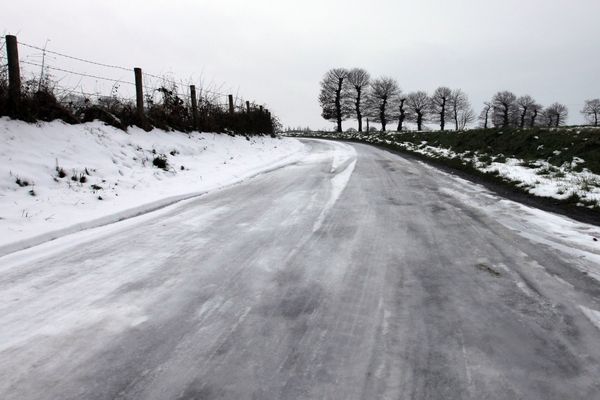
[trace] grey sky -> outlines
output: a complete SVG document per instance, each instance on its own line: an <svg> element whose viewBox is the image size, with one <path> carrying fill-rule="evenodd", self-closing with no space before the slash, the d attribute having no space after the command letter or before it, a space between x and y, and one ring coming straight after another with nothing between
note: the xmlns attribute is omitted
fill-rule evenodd
<svg viewBox="0 0 600 400"><path fill-rule="evenodd" d="M172 72L176 78L195 78L221 85L224 91L238 91L244 97L266 103L282 120L283 124L293 126L330 127L329 123L321 119L317 100L319 79L331 67L364 67L374 76L387 75L396 78L404 91L422 89L430 92L438 86L460 87L468 93L476 111L498 90L511 90L518 94L530 94L543 104L559 101L569 106L571 123L581 122L579 111L585 99L600 97L600 86L597 79L600 68L600 0L455 0L437 1L373 0L369 1L339 0L271 1L267 0L169 1L60 0L44 1L22 0L3 4L0 23L5 33L17 34L20 41L40 45L50 38L49 49L109 63L127 66L140 66L152 73ZM355 124L346 121L345 128Z"/></svg>

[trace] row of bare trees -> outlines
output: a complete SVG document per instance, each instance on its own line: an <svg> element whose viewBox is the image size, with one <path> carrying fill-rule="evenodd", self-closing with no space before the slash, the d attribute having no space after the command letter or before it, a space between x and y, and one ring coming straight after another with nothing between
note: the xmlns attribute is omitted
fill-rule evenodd
<svg viewBox="0 0 600 400"><path fill-rule="evenodd" d="M388 77L381 77L373 80L366 70L358 68L351 69L337 68L328 71L322 79L319 100L322 110L323 118L335 122L338 133L342 131L342 121L352 118L358 121L358 131L363 132L363 118L367 118L367 130L369 121L380 123L383 132L391 124L397 122L397 131L403 130L406 122L412 122L416 124L418 130L422 130L424 122L435 122L440 124L440 129L444 131L451 122L455 130L462 130L476 118L466 94L459 89L452 89L445 87L440 87L430 97L425 91L418 91L404 94L395 79Z"/></svg>
<svg viewBox="0 0 600 400"><path fill-rule="evenodd" d="M366 70L359 68L350 69L337 68L327 71L320 84L321 88L319 98L323 118L335 122L337 131L342 132L342 121L354 118L358 123L358 131L363 132L363 118L367 120L367 130L371 121L381 124L381 130L385 131L391 123L397 123L397 131L403 131L406 122L415 123L418 130L422 130L425 123L437 123L441 131L451 128L457 131L463 130L477 119L467 95L460 89L453 89L446 87L439 87L430 95L422 90L404 94L395 79L388 77L372 79ZM484 102L484 107L479 116L481 127L486 129L492 127L506 127L527 128L539 126L558 127L566 123L568 115L568 107L557 102L543 108L533 97L526 95L518 97L510 91L502 91L495 94L490 102ZM586 100L581 112L590 124L598 126L600 118L600 99Z"/></svg>
<svg viewBox="0 0 600 400"><path fill-rule="evenodd" d="M568 109L566 105L559 103L554 103L545 108L529 95L518 97L513 93L508 91L497 92L490 102L485 102L484 107L479 117L483 128L487 128L491 126L498 127L508 127L529 128L538 126L547 127L557 127L565 125L568 117ZM580 111L588 123L594 126L598 126L600 121L600 99L591 99L585 101L584 108Z"/></svg>
<svg viewBox="0 0 600 400"><path fill-rule="evenodd" d="M502 91L495 94L490 102L484 102L484 107L479 117L481 125L484 129L491 127L505 127L528 128L539 126L556 127L565 125L568 115L568 109L564 104L554 103L549 106L545 107L538 103L535 99L528 95L518 97L513 93L509 91Z"/></svg>

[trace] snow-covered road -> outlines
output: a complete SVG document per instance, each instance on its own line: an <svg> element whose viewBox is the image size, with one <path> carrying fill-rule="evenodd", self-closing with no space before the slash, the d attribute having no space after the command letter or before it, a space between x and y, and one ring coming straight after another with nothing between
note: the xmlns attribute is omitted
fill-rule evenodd
<svg viewBox="0 0 600 400"><path fill-rule="evenodd" d="M600 399L600 244L600 229L503 200L470 183L415 161L366 145L304 140L309 149L302 161L148 215L72 235L0 258L0 399L7 399L526 399Z"/></svg>

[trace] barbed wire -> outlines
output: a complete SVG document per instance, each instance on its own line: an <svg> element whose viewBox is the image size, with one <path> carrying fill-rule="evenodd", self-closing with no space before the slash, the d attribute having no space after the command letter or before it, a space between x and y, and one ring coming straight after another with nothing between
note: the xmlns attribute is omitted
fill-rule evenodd
<svg viewBox="0 0 600 400"><path fill-rule="evenodd" d="M110 95L105 95L98 93L94 93L86 92L81 89L73 89L67 88L57 85L53 85L53 89L55 89L67 93L62 93L63 96L72 95L79 95L91 97L95 97L99 99L114 99L119 100L125 102L133 102L133 99L119 96L117 96L111 93Z"/></svg>
<svg viewBox="0 0 600 400"><path fill-rule="evenodd" d="M188 86L187 84L182 81L178 82L165 76L159 76L154 74L148 73L142 71L142 75L161 80L167 83L169 83L175 86L181 87L182 86ZM197 89L202 92L225 97L229 95L229 94L202 88Z"/></svg>
<svg viewBox="0 0 600 400"><path fill-rule="evenodd" d="M48 50L38 46L23 42L19 42L19 44L42 52L59 56L94 65L131 72L134 68L128 68L120 66L102 63L73 56L52 50ZM178 82L165 76L161 76L154 74L142 71L142 75L161 80L165 82L170 83L176 86L186 86L182 81ZM70 73L77 74L81 76L91 77L93 78L114 81L121 81L114 79L66 70L55 67L50 67L48 68ZM202 92L220 96L229 96L225 93L206 89L201 89ZM132 82L122 81L122 82L134 85Z"/></svg>
<svg viewBox="0 0 600 400"><path fill-rule="evenodd" d="M81 62L106 68L110 68L130 72L134 69L116 65L103 63L70 55L60 52L43 48L42 47L19 41L20 45L42 52L42 55L38 54L35 57L43 56L46 54L50 54ZM80 72L44 64L37 63L21 59L20 63L47 69L85 77L95 79L116 83L123 83L128 85L135 86L135 83L126 80L110 78L105 76ZM169 83L177 87L184 87L189 85L181 81L177 81L166 76L162 76L142 71L143 76L160 80L165 83ZM230 94L214 90L198 87L199 99L206 98L210 95L215 96L227 97ZM160 88L144 85L145 91L157 92ZM181 92L176 95L187 99L191 99L191 95ZM8 64L0 65L0 69L7 68ZM252 104L255 108L256 103L252 102ZM228 107L228 102L223 105ZM239 96L235 96L237 102ZM3 37L1 42L5 42ZM29 55L25 58L33 57ZM94 95L89 92L88 95ZM243 105L239 108L244 108Z"/></svg>
<svg viewBox="0 0 600 400"><path fill-rule="evenodd" d="M44 65L27 61L21 60L20 63L26 64L34 66L41 67L63 72L81 76L86 77L103 80L113 82L123 83L135 86L135 83L118 79L111 78L94 75L68 70L61 68L55 67L48 65Z"/></svg>
<svg viewBox="0 0 600 400"><path fill-rule="evenodd" d="M33 45L22 42L19 42L19 45L21 45L34 49L47 53L52 54L71 59L78 61L100 66L104 67L117 69L126 71L131 72L134 68L128 68L120 66L102 63L89 60L64 54L59 52L49 50Z"/></svg>
<svg viewBox="0 0 600 400"><path fill-rule="evenodd" d="M159 79L166 83L169 83L177 87L182 87L189 86L182 81L178 82L170 79L166 77L162 77L155 75L142 72L144 73L142 74L157 79ZM210 90L209 89L199 88L198 91L200 92L200 96L204 93L212 94L213 95L227 97L229 94L224 93ZM190 95L186 95L186 96L191 97Z"/></svg>

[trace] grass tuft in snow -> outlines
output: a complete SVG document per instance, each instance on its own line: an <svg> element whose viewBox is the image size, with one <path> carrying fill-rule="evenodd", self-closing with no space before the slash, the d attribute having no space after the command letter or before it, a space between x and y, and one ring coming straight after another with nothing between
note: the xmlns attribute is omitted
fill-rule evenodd
<svg viewBox="0 0 600 400"><path fill-rule="evenodd" d="M19 178L21 177L16 177L15 183L20 187L25 187L29 186L30 183L27 180L23 179Z"/></svg>
<svg viewBox="0 0 600 400"><path fill-rule="evenodd" d="M60 178L64 178L68 175L67 174L63 168L57 166L56 168L57 176Z"/></svg>
<svg viewBox="0 0 600 400"><path fill-rule="evenodd" d="M158 168L168 171L169 170L169 166L167 158L165 155L159 155L153 159L153 165Z"/></svg>

